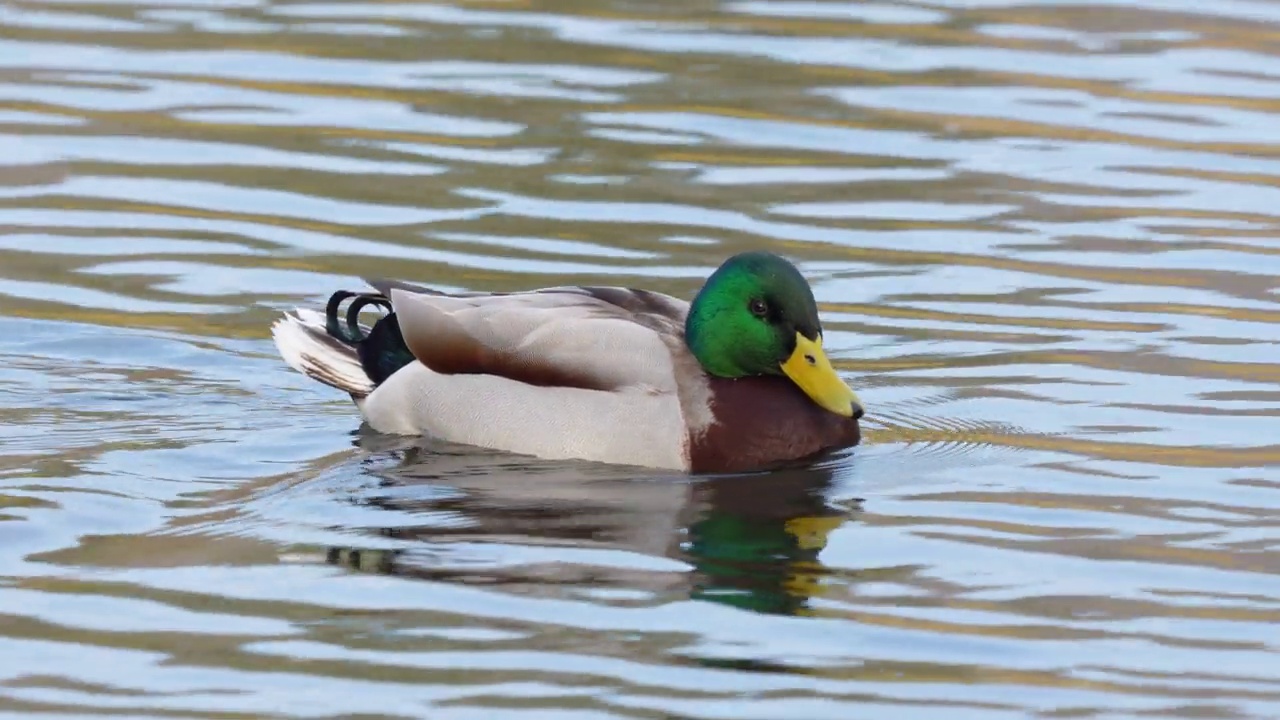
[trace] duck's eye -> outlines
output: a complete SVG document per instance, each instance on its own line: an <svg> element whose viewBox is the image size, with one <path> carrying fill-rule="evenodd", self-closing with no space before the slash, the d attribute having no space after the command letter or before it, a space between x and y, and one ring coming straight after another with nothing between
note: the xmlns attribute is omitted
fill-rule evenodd
<svg viewBox="0 0 1280 720"><path fill-rule="evenodd" d="M768 311L768 305L762 300L757 298L751 300L749 304L750 313L758 317L764 317Z"/></svg>

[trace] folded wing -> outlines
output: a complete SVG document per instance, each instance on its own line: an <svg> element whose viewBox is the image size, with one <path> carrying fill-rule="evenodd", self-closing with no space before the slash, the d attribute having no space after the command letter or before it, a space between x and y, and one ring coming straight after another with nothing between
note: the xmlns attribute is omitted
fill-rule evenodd
<svg viewBox="0 0 1280 720"><path fill-rule="evenodd" d="M674 344L680 342L688 303L661 293L608 287L568 287L509 294L444 295L397 283L386 288L407 346L419 362L438 373L497 375L534 386L565 387L607 391L636 390L667 394L676 390L671 352Z"/></svg>

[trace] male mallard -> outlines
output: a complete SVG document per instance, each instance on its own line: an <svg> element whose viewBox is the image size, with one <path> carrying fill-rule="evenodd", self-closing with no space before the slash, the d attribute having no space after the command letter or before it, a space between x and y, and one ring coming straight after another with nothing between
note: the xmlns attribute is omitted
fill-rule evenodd
<svg viewBox="0 0 1280 720"><path fill-rule="evenodd" d="M560 287L501 294L449 294L401 282L371 282L378 293L335 292L324 315L304 309L286 315L272 326L276 346L287 363L308 376L349 393L372 429L386 433L425 434L450 441L552 459L580 459L699 472L745 471L859 443L862 407L856 394L836 374L822 348L822 330L811 288L793 264L772 253L750 252L731 256L710 276L691 303L658 292L612 287ZM372 303L389 311L368 330L356 322L361 310ZM344 317L338 311L347 298L352 301Z"/></svg>

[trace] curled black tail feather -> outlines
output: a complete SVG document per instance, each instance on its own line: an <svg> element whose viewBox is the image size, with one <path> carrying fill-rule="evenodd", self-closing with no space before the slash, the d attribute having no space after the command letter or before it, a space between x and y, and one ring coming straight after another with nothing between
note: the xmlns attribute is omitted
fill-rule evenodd
<svg viewBox="0 0 1280 720"><path fill-rule="evenodd" d="M359 315L368 305L375 305L384 308L390 315L393 311L389 298L379 293L359 293L348 291L337 291L331 297L326 306L326 330L332 336L344 342L354 345L365 339L367 335L359 325ZM353 300L343 318L346 324L344 328L341 324L339 316L341 305L347 299Z"/></svg>
<svg viewBox="0 0 1280 720"><path fill-rule="evenodd" d="M359 293L348 291L338 291L332 295L326 307L326 332L331 336L355 348L362 367L370 379L378 386L395 372L415 359L405 343L389 298L380 293ZM377 320L367 332L359 323L359 314L370 305L385 309L388 313ZM341 306L348 299L352 300L345 313L341 313Z"/></svg>

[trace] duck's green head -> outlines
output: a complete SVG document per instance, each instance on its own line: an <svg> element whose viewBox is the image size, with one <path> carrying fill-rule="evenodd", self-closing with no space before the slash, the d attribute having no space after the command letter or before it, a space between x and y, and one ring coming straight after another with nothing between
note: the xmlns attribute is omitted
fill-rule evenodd
<svg viewBox="0 0 1280 720"><path fill-rule="evenodd" d="M836 373L822 349L822 329L811 288L796 267L782 257L768 252L746 252L728 258L708 279L691 304L685 330L685 341L706 372L716 377L737 378L755 375L782 375L788 377L818 405L841 416L860 417L863 411L860 400Z"/></svg>

